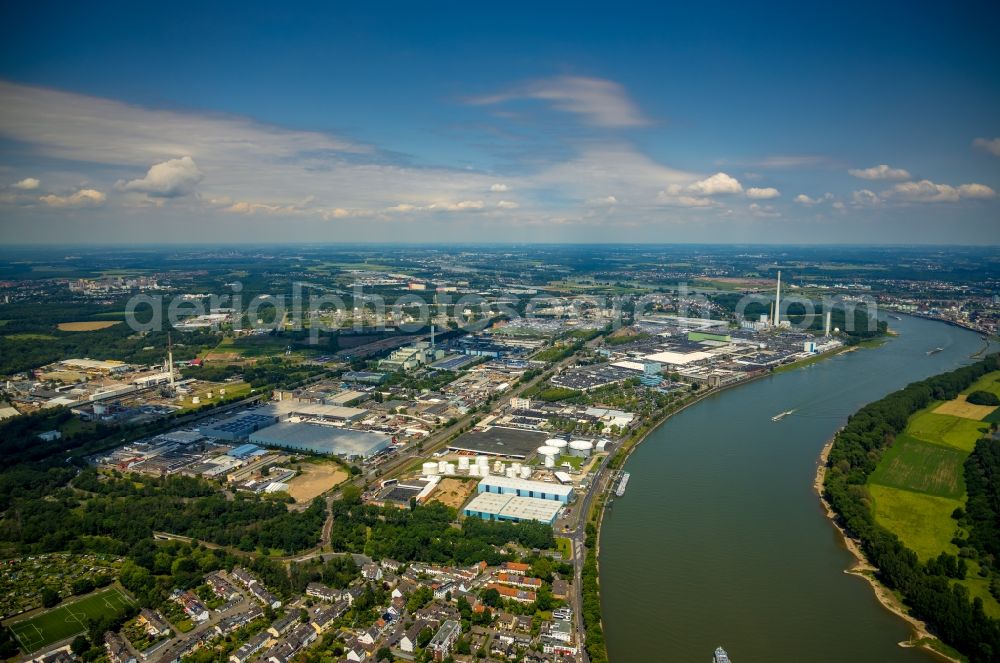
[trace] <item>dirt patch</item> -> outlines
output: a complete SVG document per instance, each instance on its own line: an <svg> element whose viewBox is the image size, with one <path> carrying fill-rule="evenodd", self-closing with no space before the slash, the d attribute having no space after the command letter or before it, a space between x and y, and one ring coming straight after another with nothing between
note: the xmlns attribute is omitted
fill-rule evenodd
<svg viewBox="0 0 1000 663"><path fill-rule="evenodd" d="M306 463L301 466L302 472L289 482L289 494L297 502L308 502L348 478L348 473L335 463Z"/></svg>
<svg viewBox="0 0 1000 663"><path fill-rule="evenodd" d="M236 352L209 352L204 357L204 362L232 362L241 360L242 356Z"/></svg>
<svg viewBox="0 0 1000 663"><path fill-rule="evenodd" d="M997 406L981 405L970 404L966 400L966 396L963 394L954 399L943 403L933 410L934 413L939 414L950 415L973 420L980 421L997 409Z"/></svg>
<svg viewBox="0 0 1000 663"><path fill-rule="evenodd" d="M73 332L86 332L104 329L121 323L118 321L84 321L82 322L70 322L58 323L57 328L62 331Z"/></svg>
<svg viewBox="0 0 1000 663"><path fill-rule="evenodd" d="M451 478L445 478L438 483L436 488L433 492L430 499L441 503L452 508L459 509L475 489L476 485L476 481L467 481Z"/></svg>

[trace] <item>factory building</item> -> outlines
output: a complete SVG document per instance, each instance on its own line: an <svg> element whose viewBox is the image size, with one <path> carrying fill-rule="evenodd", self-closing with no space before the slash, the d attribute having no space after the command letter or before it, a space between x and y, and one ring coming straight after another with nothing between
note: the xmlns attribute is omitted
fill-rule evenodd
<svg viewBox="0 0 1000 663"><path fill-rule="evenodd" d="M555 500L516 496L517 495L481 492L467 504L463 511L465 517L474 517L487 520L515 522L534 521L550 525L554 524L562 506L561 502Z"/></svg>
<svg viewBox="0 0 1000 663"><path fill-rule="evenodd" d="M278 417L274 415L255 412L244 412L234 416L212 424L200 430L203 435L210 438L229 441L245 440L251 433L274 424L278 421Z"/></svg>
<svg viewBox="0 0 1000 663"><path fill-rule="evenodd" d="M368 459L389 447L391 442L391 437L380 433L343 428L327 424L307 422L282 422L256 432L250 435L249 442L258 445L311 453L338 456L344 458L359 458Z"/></svg>
<svg viewBox="0 0 1000 663"><path fill-rule="evenodd" d="M470 431L460 436L449 444L449 450L456 452L464 452L510 458L520 460L524 460L532 455L546 437L544 432L498 426L494 426L481 431L476 430Z"/></svg>
<svg viewBox="0 0 1000 663"><path fill-rule="evenodd" d="M499 476L490 476L481 480L477 489L479 493L487 493L503 495L509 495L555 501L565 504L569 502L573 495L573 487L537 481Z"/></svg>

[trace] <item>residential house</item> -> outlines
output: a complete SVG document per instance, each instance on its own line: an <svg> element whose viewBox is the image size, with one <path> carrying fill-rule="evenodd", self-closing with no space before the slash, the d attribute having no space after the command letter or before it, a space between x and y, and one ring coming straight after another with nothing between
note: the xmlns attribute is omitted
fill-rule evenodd
<svg viewBox="0 0 1000 663"><path fill-rule="evenodd" d="M362 576L369 581L380 581L383 577L383 571L381 565L373 562L362 565Z"/></svg>
<svg viewBox="0 0 1000 663"><path fill-rule="evenodd" d="M143 627L147 634L153 637L158 637L170 633L170 629L165 620L158 612L146 608L142 608L137 619L138 623Z"/></svg>
<svg viewBox="0 0 1000 663"><path fill-rule="evenodd" d="M118 633L111 631L107 631L104 635L104 641L109 660L113 663L136 663L136 658L131 653L123 638Z"/></svg>
<svg viewBox="0 0 1000 663"><path fill-rule="evenodd" d="M452 620L448 620L442 625L429 643L428 648L432 653L434 661L442 661L450 654L451 650L461 633L461 625L458 621Z"/></svg>
<svg viewBox="0 0 1000 663"><path fill-rule="evenodd" d="M325 601L332 602L340 600L342 596L341 590L334 589L320 583L312 582L306 586L306 595L315 598Z"/></svg>
<svg viewBox="0 0 1000 663"><path fill-rule="evenodd" d="M229 659L231 663L246 663L271 640L271 634L265 631L254 636L233 653Z"/></svg>

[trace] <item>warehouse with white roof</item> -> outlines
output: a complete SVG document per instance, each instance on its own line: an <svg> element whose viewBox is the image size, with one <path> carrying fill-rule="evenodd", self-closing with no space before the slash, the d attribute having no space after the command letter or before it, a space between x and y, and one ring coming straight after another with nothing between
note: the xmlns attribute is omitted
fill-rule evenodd
<svg viewBox="0 0 1000 663"><path fill-rule="evenodd" d="M516 522L533 521L552 525L555 521L562 506L561 502L555 500L515 496L517 495L481 492L467 504L463 511L465 517L474 517L486 520Z"/></svg>
<svg viewBox="0 0 1000 663"><path fill-rule="evenodd" d="M521 497L535 498L559 502L566 505L573 497L573 490L572 486L522 479L491 475L481 480L477 489L479 493L488 493Z"/></svg>

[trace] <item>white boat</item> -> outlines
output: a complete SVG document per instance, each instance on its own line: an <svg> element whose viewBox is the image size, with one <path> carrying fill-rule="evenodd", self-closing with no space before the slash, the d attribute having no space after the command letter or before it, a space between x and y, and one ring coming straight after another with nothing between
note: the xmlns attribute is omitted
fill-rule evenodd
<svg viewBox="0 0 1000 663"><path fill-rule="evenodd" d="M715 651L713 657L713 663L732 663L726 651L722 647L718 647Z"/></svg>
<svg viewBox="0 0 1000 663"><path fill-rule="evenodd" d="M781 420L785 417L792 414L795 410L789 410L780 413L772 417L772 421L776 422Z"/></svg>

